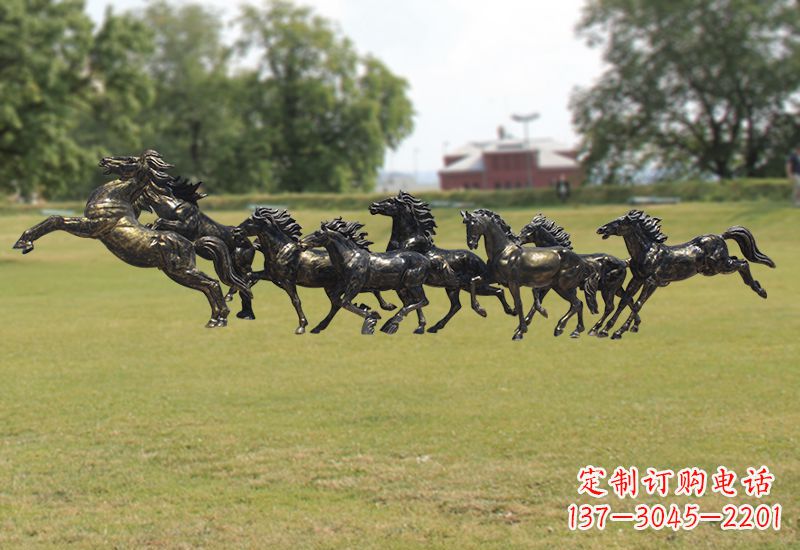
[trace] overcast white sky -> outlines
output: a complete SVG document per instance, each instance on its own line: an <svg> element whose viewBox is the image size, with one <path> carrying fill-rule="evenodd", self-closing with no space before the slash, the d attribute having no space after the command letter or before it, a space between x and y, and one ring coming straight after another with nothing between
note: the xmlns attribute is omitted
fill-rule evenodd
<svg viewBox="0 0 800 550"><path fill-rule="evenodd" d="M569 96L574 87L590 85L602 70L599 50L589 50L573 33L585 0L305 0L297 3L312 6L319 13L338 22L344 34L351 38L359 52L373 54L386 63L393 72L406 78L411 84L411 97L416 110L415 131L396 152L388 152L385 169L420 173L438 170L442 165L442 152L472 140L493 139L499 124L521 138L522 126L509 118L512 113L540 112L541 117L530 125L530 137L548 137L569 143L576 143L568 107ZM111 5L116 13L146 5L146 0L87 0L87 10L96 21L102 20L106 6ZM202 0L228 18L234 16L240 3L236 0Z"/></svg>

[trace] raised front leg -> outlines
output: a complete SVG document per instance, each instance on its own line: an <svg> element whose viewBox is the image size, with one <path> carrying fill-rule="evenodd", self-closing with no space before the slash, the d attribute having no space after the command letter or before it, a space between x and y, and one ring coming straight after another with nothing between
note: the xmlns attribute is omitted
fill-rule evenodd
<svg viewBox="0 0 800 550"><path fill-rule="evenodd" d="M45 235L53 231L62 230L79 237L86 238L97 238L102 230L106 225L105 221L91 219L84 217L73 217L51 216L45 220L23 232L20 237L13 246L13 248L22 250L23 255L32 251L34 247L33 242Z"/></svg>
<svg viewBox="0 0 800 550"><path fill-rule="evenodd" d="M397 306L394 303L386 302L382 295L380 291L374 291L374 295L378 302L380 308L386 311L390 311L395 310Z"/></svg>
<svg viewBox="0 0 800 550"><path fill-rule="evenodd" d="M482 317L486 317L487 315L486 311L482 308L477 299L477 287L483 284L483 279L479 276L475 276L470 281L470 287L471 305L472 309Z"/></svg>

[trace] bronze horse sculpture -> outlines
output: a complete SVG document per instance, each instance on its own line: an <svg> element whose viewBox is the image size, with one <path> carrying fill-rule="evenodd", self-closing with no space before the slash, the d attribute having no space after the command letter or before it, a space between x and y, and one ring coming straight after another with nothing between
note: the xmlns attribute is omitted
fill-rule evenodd
<svg viewBox="0 0 800 550"><path fill-rule="evenodd" d="M246 235L256 237L257 248L264 256L264 271L254 272L253 276L271 281L288 294L297 314L299 324L295 334L303 334L308 324L296 286L324 289L332 303L334 293L339 282L339 277L327 251L323 249L307 249L300 241L302 228L290 215L286 210L263 207L256 209L252 215L236 227ZM394 304L386 304L383 309L395 309ZM379 303L385 304L378 293Z"/></svg>
<svg viewBox="0 0 800 550"><path fill-rule="evenodd" d="M520 245L517 237L508 225L498 214L486 209L478 209L471 213L462 211L461 215L466 226L467 242L470 249L477 248L480 238L483 237L488 261L487 282L498 282L508 287L514 300L515 308L519 318L519 325L513 336L512 340L521 340L528 327L520 295L520 287L527 286L536 289L551 288L570 304L570 309L558 322L554 331L555 336L561 335L567 322L574 314L578 315L578 324L571 337L576 338L584 330L583 317L583 303L577 298L577 288L588 276L591 283L586 294L587 304L592 312L598 311L594 297L598 276L594 267L582 259L573 251L564 247L525 248Z"/></svg>
<svg viewBox="0 0 800 550"><path fill-rule="evenodd" d="M752 233L746 228L739 226L732 227L720 235L714 234L701 235L688 242L673 246L666 245L667 236L661 232L661 219L650 216L639 210L631 210L626 214L598 228L596 232L606 239L614 235L623 237L627 248L631 256L630 267L633 277L625 291L625 295L614 314L599 335L606 337L624 308L640 288L642 289L637 300L629 305L632 311L626 322L613 334L612 339L618 339L626 332L646 301L650 298L657 288L700 274L708 276L738 272L746 285L764 299L768 294L751 275L747 260L775 268L775 263L758 249ZM741 260L729 254L725 239L736 240L746 260Z"/></svg>
<svg viewBox="0 0 800 550"><path fill-rule="evenodd" d="M371 253L368 248L370 242L366 240L366 233L358 231L364 226L357 222L344 222L341 217L321 224L320 229L302 239L303 245L308 248L324 246L340 279L330 295L332 303L331 311L311 332L323 331L342 307L364 318L361 334L372 334L379 315L365 307L355 307L352 302L359 292L396 290L404 305L381 327L381 331L390 334L396 333L402 320L412 311L418 311L429 304L422 286L428 276L432 262L424 255L418 252L402 250L380 253ZM424 334L425 317L421 315L415 334Z"/></svg>
<svg viewBox="0 0 800 550"><path fill-rule="evenodd" d="M605 307L601 318L587 333L591 336L596 336L601 329L604 321L614 310L614 296L624 297L624 291L623 286L627 273L629 261L604 253L593 254L578 254L583 260L592 264L599 275L598 289L603 297ZM533 243L538 247L546 247L555 246L573 249L570 236L562 227L540 213L533 217L531 221L522 228L519 235L521 244ZM541 291L534 290L535 300L542 300L547 291L546 289ZM534 306L526 316L526 320L529 324L536 309ZM585 290L585 279L579 286ZM639 326L638 314L634 327Z"/></svg>
<svg viewBox="0 0 800 550"><path fill-rule="evenodd" d="M175 178L161 186L153 184L146 186L136 205L142 209L150 211L159 217L151 225L152 229L173 231L193 241L206 236L216 237L225 243L231 255L234 269L241 280L254 284L259 278L252 278L252 264L256 249L243 232L236 227L222 224L214 220L200 210L198 201L208 195L197 191L202 182L193 183L183 178ZM242 309L236 316L242 319L255 319L250 294L241 294ZM232 285L225 297L226 301L230 301L238 288ZM208 260L214 260L206 253L199 249L198 254Z"/></svg>
<svg viewBox="0 0 800 550"><path fill-rule="evenodd" d="M428 204L408 193L400 191L397 196L372 203L369 208L370 213L392 217L392 231L386 251L401 250L413 250L424 254L433 261L433 267L425 284L431 286L444 288L450 301L450 309L444 317L427 330L434 333L444 328L449 321L461 308L459 296L461 290L469 292L472 279L486 275L487 264L477 255L467 250L454 250L438 248L433 241L436 224ZM515 311L507 303L503 289L483 283L475 289L477 295L498 297L507 315L514 315ZM471 300L472 310L482 316L486 317L486 311L478 304L477 300Z"/></svg>
<svg viewBox="0 0 800 550"><path fill-rule="evenodd" d="M206 325L210 328L226 326L229 312L222 294L219 282L198 270L195 261L197 251L209 255L221 280L246 295L251 294L247 284L236 275L226 244L216 237L202 237L194 242L172 231L158 231L144 226L138 221L139 209L134 205L148 185L166 186L173 178L164 171L171 168L156 151L146 150L140 156L104 157L99 164L106 174L115 174L120 177L95 189L89 197L82 217L51 216L23 233L13 247L26 254L32 251L36 240L53 231L62 230L79 237L98 239L117 257L129 264L138 267L157 267L177 283L204 293L211 307L211 318Z"/></svg>

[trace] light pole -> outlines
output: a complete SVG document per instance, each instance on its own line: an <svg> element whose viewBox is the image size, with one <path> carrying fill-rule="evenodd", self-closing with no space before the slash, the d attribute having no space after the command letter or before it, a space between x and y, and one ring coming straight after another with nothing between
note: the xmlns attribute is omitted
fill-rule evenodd
<svg viewBox="0 0 800 550"><path fill-rule="evenodd" d="M516 122L519 122L523 124L524 138L526 149L529 144L529 140L528 127L529 123L539 118L539 113L535 112L527 114L512 114L511 118ZM527 176L527 187L532 187L532 182L531 151L527 149L526 154Z"/></svg>

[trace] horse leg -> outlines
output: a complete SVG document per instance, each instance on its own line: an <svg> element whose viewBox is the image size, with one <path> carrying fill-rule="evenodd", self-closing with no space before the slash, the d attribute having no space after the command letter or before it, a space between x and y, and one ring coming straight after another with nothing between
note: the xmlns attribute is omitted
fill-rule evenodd
<svg viewBox="0 0 800 550"><path fill-rule="evenodd" d="M477 276L470 279L470 287L471 305L472 309L482 317L486 317L487 315L486 311L482 308L477 299L477 287L484 284L482 277Z"/></svg>
<svg viewBox="0 0 800 550"><path fill-rule="evenodd" d="M395 310L397 306L394 303L386 302L379 291L374 291L373 293L379 304L380 308L386 311L390 311Z"/></svg>
<svg viewBox="0 0 800 550"><path fill-rule="evenodd" d="M429 328L427 332L435 333L442 329L457 312L461 309L460 296L460 288L447 288L446 291L447 295L450 300L450 309L446 315L439 321Z"/></svg>
<svg viewBox="0 0 800 550"><path fill-rule="evenodd" d="M288 282L280 286L289 296L293 306L297 312L299 327L295 330L295 334L300 335L305 333L305 330L308 324L306 317L302 309L301 301L297 292L295 284Z"/></svg>
<svg viewBox="0 0 800 550"><path fill-rule="evenodd" d="M655 291L657 287L657 285L653 283L645 283L644 287L641 292L637 301L631 304L631 313L623 325L612 335L612 339L620 339L624 333L627 331L635 317L641 309L644 304Z"/></svg>
<svg viewBox="0 0 800 550"><path fill-rule="evenodd" d="M505 296L505 293L502 288L483 283L476 288L476 294L482 296L495 296L502 304L504 311L507 315L515 316L516 312L508 303Z"/></svg>
<svg viewBox="0 0 800 550"><path fill-rule="evenodd" d="M207 328L223 327L227 325L227 316L229 312L223 298L219 282L198 270L195 266L185 269L175 271L164 269L165 274L174 281L184 286L203 292L208 300L212 311L211 318L206 325Z"/></svg>
<svg viewBox="0 0 800 550"><path fill-rule="evenodd" d="M632 304L634 296L644 282L634 277L629 283L618 305L616 310L603 329L597 333L597 337L607 337L610 329L614 326L625 307Z"/></svg>
<svg viewBox="0 0 800 550"><path fill-rule="evenodd" d="M745 284L746 284L761 297L767 299L767 292L763 289L758 281L753 278L749 268L749 263L745 260L741 260L735 256L731 256L726 261L720 272L723 273L730 273L737 271L740 275Z"/></svg>
<svg viewBox="0 0 800 550"><path fill-rule="evenodd" d="M24 255L32 251L34 247L33 242L45 235L57 230L62 230L79 237L84 238L96 238L101 230L106 226L107 222L104 220L95 220L84 217L73 217L51 216L23 232L21 236L13 246L16 249L21 249Z"/></svg>
<svg viewBox="0 0 800 550"><path fill-rule="evenodd" d="M408 287L402 290L398 290L398 294L403 301L404 305L399 311L382 326L380 330L388 334L392 334L396 333L399 327L399 323L404 319L406 315L412 311L418 310L428 305L429 302L426 297L422 285L412 287Z"/></svg>
<svg viewBox="0 0 800 550"><path fill-rule="evenodd" d="M534 315L536 311L539 311L545 318L549 317L547 311L541 306L541 302L546 295L550 288L539 289L533 288L532 292L534 300L534 303L528 313L525 317L526 324L529 325L532 321Z"/></svg>
<svg viewBox="0 0 800 550"><path fill-rule="evenodd" d="M519 319L519 324L517 329L512 337L512 340L521 340L525 332L527 332L528 327L526 321L520 294L520 286L515 283L509 283L508 287L514 301L514 306Z"/></svg>
<svg viewBox="0 0 800 550"><path fill-rule="evenodd" d="M577 338L584 329L582 316L583 304L577 296L577 288L565 289L554 287L555 292L570 303L570 308L566 314L559 320L554 331L554 336L558 336L562 334L567 322L573 315L578 314L578 325L574 331L569 335L573 338Z"/></svg>
<svg viewBox="0 0 800 550"><path fill-rule="evenodd" d="M331 308L328 315L315 327L310 332L314 334L318 334L328 326L335 315L342 306L342 303L340 299L342 292L336 288L326 288L325 291L331 303Z"/></svg>
<svg viewBox="0 0 800 550"><path fill-rule="evenodd" d="M605 289L602 291L605 307L603 313L599 321L589 330L588 335L591 336L596 336L601 328L605 319L612 313L614 306L614 297L615 293L613 290Z"/></svg>
<svg viewBox="0 0 800 550"><path fill-rule="evenodd" d="M427 321L421 308L416 308L416 313L418 317L418 327L414 330L414 334L420 335L425 333L425 328ZM405 305L416 303L420 300L414 297L405 289L401 289L396 292Z"/></svg>

